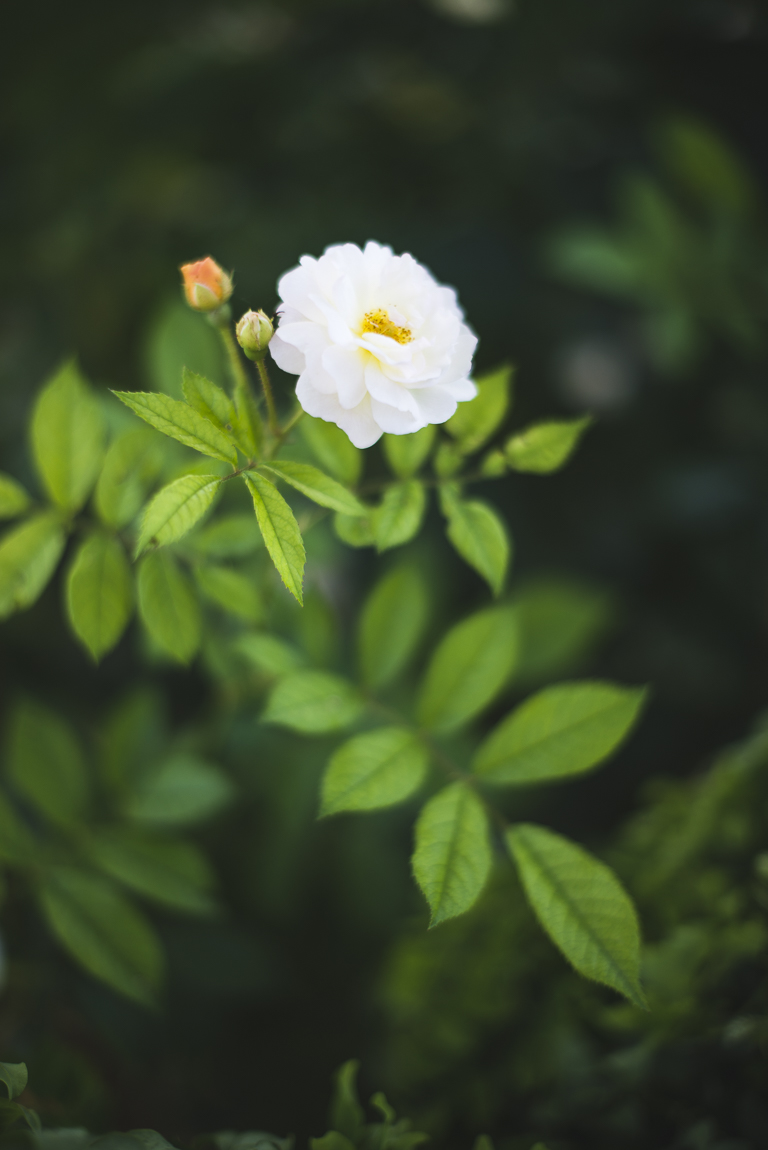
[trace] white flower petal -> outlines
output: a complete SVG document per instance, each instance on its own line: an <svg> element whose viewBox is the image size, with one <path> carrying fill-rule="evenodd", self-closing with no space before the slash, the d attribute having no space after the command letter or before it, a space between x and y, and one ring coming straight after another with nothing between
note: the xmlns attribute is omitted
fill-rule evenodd
<svg viewBox="0 0 768 1150"><path fill-rule="evenodd" d="M276 332L269 344L269 351L280 369L290 374L299 374L304 371L306 363L304 353L283 339L286 330Z"/></svg>
<svg viewBox="0 0 768 1150"><path fill-rule="evenodd" d="M357 406L366 394L365 367L363 358L357 347L349 348L333 345L326 348L322 354L322 363L327 373L334 378L338 385L338 395L341 406L346 409L351 409Z"/></svg>

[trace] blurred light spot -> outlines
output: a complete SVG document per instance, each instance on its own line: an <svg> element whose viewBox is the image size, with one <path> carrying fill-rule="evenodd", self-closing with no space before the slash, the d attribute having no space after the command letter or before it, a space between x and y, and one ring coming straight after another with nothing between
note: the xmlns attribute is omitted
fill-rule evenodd
<svg viewBox="0 0 768 1150"><path fill-rule="evenodd" d="M731 525L735 516L748 508L749 492L744 478L731 467L721 464L700 464L686 466L670 470L657 481L656 492L663 518L676 525L696 528L715 529Z"/></svg>
<svg viewBox="0 0 768 1150"><path fill-rule="evenodd" d="M622 408L632 399L636 390L636 372L630 359L622 349L609 341L597 338L590 338L574 343L561 352L557 366L558 388L564 399L575 408L606 412Z"/></svg>
<svg viewBox="0 0 768 1150"><path fill-rule="evenodd" d="M504 18L514 10L513 0L430 0L432 7L442 14L463 22L481 24L494 22Z"/></svg>

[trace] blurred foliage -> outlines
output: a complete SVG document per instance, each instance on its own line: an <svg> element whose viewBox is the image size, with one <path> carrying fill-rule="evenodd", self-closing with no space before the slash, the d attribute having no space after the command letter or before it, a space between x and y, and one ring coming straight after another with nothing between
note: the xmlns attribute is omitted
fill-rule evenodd
<svg viewBox="0 0 768 1150"><path fill-rule="evenodd" d="M538 930L512 877L499 876L470 916L429 933L405 863L410 812L315 821L319 778L331 749L256 722L248 704L276 672L301 665L343 673L356 612L374 583L371 551L347 551L323 522L309 533L305 612L281 605L277 644L250 633L236 669L212 642L188 672L152 654L134 627L97 670L62 622L61 587L53 582L32 611L5 622L0 664L5 729L19 694L66 718L87 750L88 777L98 798L89 825L127 827L102 776L96 734L140 680L167 713L168 741L147 766L181 745L226 771L238 800L193 833L217 875L218 917L169 914L138 896L169 957L163 1016L115 999L59 956L26 896L24 870L11 872L3 908L2 1054L31 1064L33 1105L51 1126L160 1130L177 1142L209 1129L322 1130L329 1072L356 1051L390 1096L449 1146L467 1146L478 1129L490 1131L504 1150L527 1150L545 1130L549 1149L763 1150L765 1131L764 791L760 766L658 785L635 822L630 817L637 787L653 776L688 776L744 732L767 697L765 517L768 408L765 391L765 12L750 0L538 0L396 0L384 11L366 0L80 3L13 6L4 15L0 216L7 273L0 284L0 441L3 470L34 486L23 429L40 381L77 348L86 377L122 388L178 389L181 365L216 379L223 369L212 333L179 306L174 265L211 251L236 272L236 306L274 306L274 281L300 254L339 240L375 238L423 258L441 280L456 284L480 342L481 370L513 356L519 371L515 426L591 412L598 416L569 472L549 485L522 474L493 485L493 503L514 523L522 647L510 698L575 673L653 684L652 706L639 736L599 778L516 795L510 817L542 820L610 857L640 907L650 942L646 974L656 1008L644 1017L576 981ZM449 621L480 604L483 583L449 548L432 516L406 555L430 580L423 652ZM186 564L258 569L266 556L252 536L246 554L229 550L248 535L238 517L233 529L202 525ZM34 812L41 849L81 857L84 846ZM135 508L151 484L176 478L149 455ZM0 502L25 512L25 496L3 486ZM458 457L447 440L441 454L448 475ZM175 838L179 832L153 825L146 837ZM372 1000L385 961L383 1007ZM352 463L334 477L356 483Z"/></svg>

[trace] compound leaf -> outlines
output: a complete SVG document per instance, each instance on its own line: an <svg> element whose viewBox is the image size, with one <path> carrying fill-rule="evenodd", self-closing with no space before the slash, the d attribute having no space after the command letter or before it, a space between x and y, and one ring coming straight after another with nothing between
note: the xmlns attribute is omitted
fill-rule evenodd
<svg viewBox="0 0 768 1150"><path fill-rule="evenodd" d="M495 697L509 678L517 660L518 642L517 618L513 609L498 607L478 612L454 626L444 637L433 654L422 685L417 711L419 720L423 725L436 731L447 732L456 729L478 713Z"/></svg>
<svg viewBox="0 0 768 1150"><path fill-rule="evenodd" d="M424 485L419 480L411 479L393 485L387 489L381 503L371 514L370 518L375 544L379 552L407 543L419 532L426 508L426 495Z"/></svg>
<svg viewBox="0 0 768 1150"><path fill-rule="evenodd" d="M347 727L357 719L362 711L364 705L350 682L336 675L325 672L299 670L280 679L272 691L262 721L279 725L307 734L329 732Z"/></svg>
<svg viewBox="0 0 768 1150"><path fill-rule="evenodd" d="M290 461L275 461L264 465L262 469L275 474L317 504L349 516L368 516L370 509L362 504L355 496L339 483L312 465Z"/></svg>
<svg viewBox="0 0 768 1150"><path fill-rule="evenodd" d="M153 928L138 910L110 880L76 867L54 867L45 875L38 892L42 908L54 934L70 953L89 973L105 982L120 993L145 1005L154 1005L162 979L164 963L162 949Z"/></svg>
<svg viewBox="0 0 768 1150"><path fill-rule="evenodd" d="M66 512L75 512L83 506L93 486L102 463L104 447L104 421L98 401L74 362L70 361L59 370L41 392L34 407L31 428L33 452L37 469L53 502Z"/></svg>
<svg viewBox="0 0 768 1150"><path fill-rule="evenodd" d="M182 374L182 390L187 404L211 422L231 440L236 419L236 413L234 403L223 389L202 375L191 371L185 367Z"/></svg>
<svg viewBox="0 0 768 1150"><path fill-rule="evenodd" d="M438 792L423 808L416 825L416 844L412 862L414 875L430 907L431 913L430 927L467 911L479 897L489 873L492 859L487 817L481 801L471 788L458 781Z"/></svg>
<svg viewBox="0 0 768 1150"><path fill-rule="evenodd" d="M639 979L640 931L634 906L613 872L604 864L575 844L547 829L533 824L517 824L508 830L506 838L528 899L542 926L575 969L586 977L613 987L637 1006L646 1007L646 1002Z"/></svg>
<svg viewBox="0 0 768 1150"><path fill-rule="evenodd" d="M10 721L8 756L8 774L16 789L53 823L64 826L77 826L86 818L89 794L87 769L80 746L70 727L55 714L31 700L17 704Z"/></svg>
<svg viewBox="0 0 768 1150"><path fill-rule="evenodd" d="M78 549L67 579L67 605L70 622L75 633L97 660L116 645L128 623L133 605L133 581L131 569L122 544L116 538L98 530L85 540Z"/></svg>
<svg viewBox="0 0 768 1150"><path fill-rule="evenodd" d="M14 518L28 510L31 504L31 498L23 486L10 476L4 473L0 473L0 519Z"/></svg>
<svg viewBox="0 0 768 1150"><path fill-rule="evenodd" d="M195 526L210 508L222 482L219 476L207 474L189 474L181 477L161 489L147 506L143 517L141 531L136 547L137 557L151 542L160 547L176 542Z"/></svg>
<svg viewBox="0 0 768 1150"><path fill-rule="evenodd" d="M441 488L441 503L448 522L446 533L449 540L460 556L482 576L497 596L501 592L510 560L511 544L505 525L494 510L481 501L461 499L449 486Z"/></svg>
<svg viewBox="0 0 768 1150"><path fill-rule="evenodd" d="M581 437L592 421L591 416L586 416L581 419L543 422L532 426L510 438L505 445L505 453L509 465L517 471L542 474L554 472L564 465L575 449Z"/></svg>
<svg viewBox="0 0 768 1150"><path fill-rule="evenodd" d="M290 507L270 481L255 471L245 473L245 480L252 497L257 520L267 549L285 586L301 605L303 601L302 583L306 555L298 524Z"/></svg>
<svg viewBox="0 0 768 1150"><path fill-rule="evenodd" d="M54 572L63 551L66 539L63 527L58 513L41 512L11 530L0 541L0 618L6 618L15 611L31 606L42 592Z"/></svg>
<svg viewBox="0 0 768 1150"><path fill-rule="evenodd" d="M144 501L149 486L159 473L162 465L162 455L157 438L146 428L138 428L122 433L109 445L96 486L95 495L95 507L101 521L106 525L118 530L130 523L138 513Z"/></svg>
<svg viewBox="0 0 768 1150"><path fill-rule="evenodd" d="M217 813L234 799L234 789L228 777L217 767L189 754L178 753L160 763L139 778L125 805L125 814L138 822L150 825L177 826L194 824Z"/></svg>
<svg viewBox="0 0 768 1150"><path fill-rule="evenodd" d="M382 443L385 457L390 468L398 478L407 479L417 473L430 454L435 439L436 425L430 424L416 432L406 435L383 434Z"/></svg>
<svg viewBox="0 0 768 1150"><path fill-rule="evenodd" d="M499 724L482 743L475 756L473 770L490 782L501 784L527 784L580 774L595 767L611 754L626 736L636 720L645 698L645 690L624 688L605 682L561 683L544 689L528 699Z"/></svg>
<svg viewBox="0 0 768 1150"><path fill-rule="evenodd" d="M182 663L188 663L197 649L200 641L201 622L198 602L187 578L183 575L171 553L161 550L145 555L139 566L137 586L139 612L142 620L152 638L160 648Z"/></svg>
<svg viewBox="0 0 768 1150"><path fill-rule="evenodd" d="M361 671L365 683L375 689L385 686L396 678L413 655L424 632L429 612L428 590L424 579L414 566L403 564L392 569L379 580L367 598L360 616L358 638Z"/></svg>
<svg viewBox="0 0 768 1150"><path fill-rule="evenodd" d="M237 461L237 452L226 434L213 423L187 404L161 393L113 391L115 395L141 418L162 433L209 457L217 458L234 465Z"/></svg>
<svg viewBox="0 0 768 1150"><path fill-rule="evenodd" d="M321 791L321 817L348 810L370 810L390 806L409 797L423 782L428 764L428 754L414 734L405 728L385 727L356 736L345 743L334 753L324 775Z"/></svg>
<svg viewBox="0 0 768 1150"><path fill-rule="evenodd" d="M87 850L92 862L106 874L139 894L171 907L192 913L207 914L215 910L215 903L211 896L213 874L205 857L195 845L179 839L162 839L148 836L124 827L112 827L100 830L88 841Z"/></svg>
<svg viewBox="0 0 768 1150"><path fill-rule="evenodd" d="M264 613L263 603L258 587L253 578L229 567L210 564L195 566L194 573L195 581L202 595L223 610L252 623L260 621Z"/></svg>
<svg viewBox="0 0 768 1150"><path fill-rule="evenodd" d="M446 423L446 429L458 443L462 452L468 454L474 452L490 438L502 422L508 410L513 369L507 364L475 380L479 391L474 399L459 404L455 413Z"/></svg>

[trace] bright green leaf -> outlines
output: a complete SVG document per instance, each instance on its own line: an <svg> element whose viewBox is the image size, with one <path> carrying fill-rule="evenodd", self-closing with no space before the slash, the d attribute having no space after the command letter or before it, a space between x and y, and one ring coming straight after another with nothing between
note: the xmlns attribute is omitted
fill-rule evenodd
<svg viewBox="0 0 768 1150"><path fill-rule="evenodd" d="M95 493L95 505L97 513L104 524L116 529L124 527L134 519L145 501L147 490L159 473L162 465L162 456L157 439L147 427L129 430L120 435L110 444L97 483Z"/></svg>
<svg viewBox="0 0 768 1150"><path fill-rule="evenodd" d="M510 438L505 445L505 453L510 466L518 471L542 474L554 472L564 465L575 449L582 435L592 422L591 417L586 416L581 419L543 422L532 426Z"/></svg>
<svg viewBox="0 0 768 1150"><path fill-rule="evenodd" d="M385 457L390 468L398 478L407 479L416 474L425 462L433 447L436 430L435 425L430 424L416 432L405 435L384 434L382 444Z"/></svg>
<svg viewBox="0 0 768 1150"><path fill-rule="evenodd" d="M481 801L471 788L458 781L441 790L424 806L417 821L415 835L416 844L412 862L414 875L430 907L431 913L430 927L469 910L479 896L490 872L492 857L487 817Z"/></svg>
<svg viewBox="0 0 768 1150"><path fill-rule="evenodd" d="M459 404L455 413L446 423L446 429L459 444L461 451L468 454L475 451L489 439L501 424L509 407L511 382L513 369L510 365L505 365L477 379L478 395L473 399Z"/></svg>
<svg viewBox="0 0 768 1150"><path fill-rule="evenodd" d="M164 761L138 779L133 792L126 801L125 812L131 819L150 825L189 825L210 817L234 800L234 789L228 777L218 768L188 754L179 753Z"/></svg>
<svg viewBox="0 0 768 1150"><path fill-rule="evenodd" d="M528 784L580 774L597 766L615 750L635 723L646 694L644 690L623 688L604 682L577 682L550 686L528 699L499 724L482 743L475 756L473 769L490 782L501 784Z"/></svg>
<svg viewBox="0 0 768 1150"><path fill-rule="evenodd" d="M53 502L67 512L76 512L85 503L101 467L104 448L104 421L99 403L73 361L62 367L40 393L34 408L31 427L33 452L37 469Z"/></svg>
<svg viewBox="0 0 768 1150"><path fill-rule="evenodd" d="M370 519L377 550L380 552L393 547L402 545L411 540L419 531L426 508L426 494L423 484L417 480L411 479L390 486L386 491L381 503L372 513Z"/></svg>
<svg viewBox="0 0 768 1150"><path fill-rule="evenodd" d="M162 979L164 963L162 949L153 929L147 920L110 880L73 867L56 867L47 873L39 890L40 903L54 934L70 953L91 975L102 980L119 992L145 1005L154 1005Z"/></svg>
<svg viewBox="0 0 768 1150"><path fill-rule="evenodd" d="M186 403L211 422L230 439L232 439L236 416L234 403L224 390L204 376L191 371L185 367L182 374L182 390Z"/></svg>
<svg viewBox="0 0 768 1150"><path fill-rule="evenodd" d="M28 1071L25 1063L10 1063L0 1062L0 1081L6 1086L8 1093L8 1098L12 1100L21 1094L27 1086L28 1078Z"/></svg>
<svg viewBox="0 0 768 1150"><path fill-rule="evenodd" d="M348 681L334 674L316 671L297 671L279 680L274 688L262 717L262 721L279 725L304 733L323 733L338 730L348 726L356 720L362 712L363 704L353 687Z"/></svg>
<svg viewBox="0 0 768 1150"><path fill-rule="evenodd" d="M264 610L258 586L253 578L229 567L209 564L195 567L194 572L195 581L202 595L222 609L249 622L259 622L263 616Z"/></svg>
<svg viewBox="0 0 768 1150"><path fill-rule="evenodd" d="M355 496L339 483L325 475L319 469L308 464L289 461L275 461L261 468L282 479L317 504L349 516L368 516L370 509L362 504Z"/></svg>
<svg viewBox="0 0 768 1150"><path fill-rule="evenodd" d="M88 854L93 863L106 874L138 893L165 905L191 913L208 914L216 908L211 893L214 877L206 858L196 846L182 840L150 837L124 827L116 827L100 829L87 843Z"/></svg>
<svg viewBox="0 0 768 1150"><path fill-rule="evenodd" d="M187 578L183 575L171 553L161 550L145 555L139 564L137 587L139 612L142 620L152 638L160 648L182 663L188 663L199 646L201 625L199 605Z"/></svg>
<svg viewBox="0 0 768 1150"><path fill-rule="evenodd" d="M616 989L636 1005L645 1007L645 998L639 981L640 933L634 906L612 870L577 845L545 828L531 824L518 824L508 831L506 837L528 899L545 931L579 973Z"/></svg>
<svg viewBox="0 0 768 1150"><path fill-rule="evenodd" d="M254 632L241 635L235 642L235 648L258 670L266 675L278 677L299 669L305 662L304 657L298 649L278 636L261 632Z"/></svg>
<svg viewBox="0 0 768 1150"><path fill-rule="evenodd" d="M11 530L0 539L0 619L7 617L15 611L31 606L42 592L53 574L63 551L66 538L58 513L41 512Z"/></svg>
<svg viewBox="0 0 768 1150"><path fill-rule="evenodd" d="M234 465L237 461L237 453L224 432L187 404L160 393L113 391L115 395L141 418L164 434L207 456L217 458Z"/></svg>
<svg viewBox="0 0 768 1150"><path fill-rule="evenodd" d="M345 432L334 424L304 414L298 426L299 431L305 443L320 464L337 479L348 486L353 487L359 480L363 465L363 453L352 444Z"/></svg>
<svg viewBox="0 0 768 1150"><path fill-rule="evenodd" d="M28 510L31 504L31 498L23 486L10 476L0 472L0 519L14 518Z"/></svg>
<svg viewBox="0 0 768 1150"><path fill-rule="evenodd" d="M494 510L483 502L462 500L448 488L442 488L441 493L441 502L448 521L446 531L447 537L461 557L483 577L497 596L502 590L510 560L511 544L505 525Z"/></svg>
<svg viewBox="0 0 768 1150"><path fill-rule="evenodd" d="M393 681L412 657L422 637L429 613L429 596L425 581L419 571L413 565L403 564L392 569L379 580L365 602L360 617L358 637L360 664L363 678L368 686L378 689Z"/></svg>
<svg viewBox="0 0 768 1150"><path fill-rule="evenodd" d="M477 612L453 627L442 640L433 655L425 676L418 705L418 720L428 728L444 732L454 730L472 718L493 700L509 678L516 662L518 649L518 629L514 609L497 607Z"/></svg>
<svg viewBox="0 0 768 1150"><path fill-rule="evenodd" d="M404 728L384 727L354 737L340 747L331 758L322 781L320 817L324 817L341 811L370 810L390 806L409 797L423 783L429 760L426 750L413 733Z"/></svg>
<svg viewBox="0 0 768 1150"><path fill-rule="evenodd" d="M78 741L68 725L55 714L31 701L23 701L15 709L10 720L8 755L8 774L15 788L53 823L74 827L86 818L88 803L88 772Z"/></svg>
<svg viewBox="0 0 768 1150"><path fill-rule="evenodd" d="M133 577L123 546L117 539L98 530L90 535L80 546L76 554L67 579L67 605L70 622L74 631L96 660L115 646L127 625L133 606Z"/></svg>
<svg viewBox="0 0 768 1150"><path fill-rule="evenodd" d="M305 558L304 545L298 525L291 509L272 483L257 472L246 472L245 480L252 497L257 520L267 549L284 584L301 604L303 599L302 587Z"/></svg>
<svg viewBox="0 0 768 1150"><path fill-rule="evenodd" d="M215 520L198 531L188 540L188 545L198 554L212 560L242 558L252 554L262 545L262 537L253 514L244 513L224 516L217 516Z"/></svg>
<svg viewBox="0 0 768 1150"><path fill-rule="evenodd" d="M263 425L253 393L249 385L238 383L235 389L234 398L236 413L234 429L238 445L247 459L251 460L255 458L259 452L263 437Z"/></svg>
<svg viewBox="0 0 768 1150"><path fill-rule="evenodd" d="M148 505L143 516L141 532L136 547L136 555L140 554L151 542L157 546L163 546L176 542L195 526L210 508L222 481L217 475L189 474L183 476L161 489Z"/></svg>

